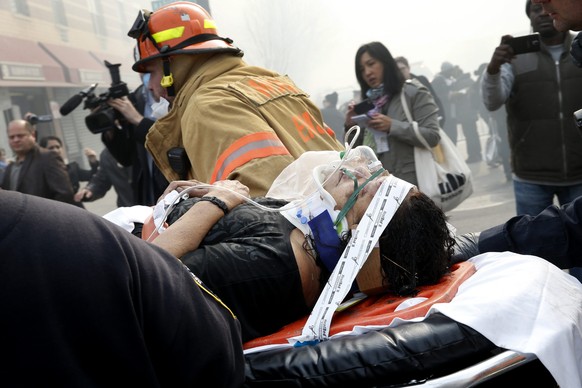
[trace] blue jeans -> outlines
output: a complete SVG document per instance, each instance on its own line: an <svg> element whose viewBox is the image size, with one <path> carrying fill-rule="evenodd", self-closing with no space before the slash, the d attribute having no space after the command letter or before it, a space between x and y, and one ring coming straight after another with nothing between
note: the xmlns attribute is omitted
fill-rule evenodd
<svg viewBox="0 0 582 388"><path fill-rule="evenodd" d="M559 186L543 185L521 182L514 180L513 184L516 203L516 214L519 215L527 214L535 216L549 206L553 204L554 196L557 196L559 204L563 205L582 195L582 184L567 186Z"/></svg>
<svg viewBox="0 0 582 388"><path fill-rule="evenodd" d="M553 204L554 196L557 196L559 204L563 205L582 195L582 184L567 186L559 186L541 185L515 181L513 181L516 204L516 211L517 215L527 214L532 215L536 215L549 206ZM582 267L570 268L570 274L582 282Z"/></svg>

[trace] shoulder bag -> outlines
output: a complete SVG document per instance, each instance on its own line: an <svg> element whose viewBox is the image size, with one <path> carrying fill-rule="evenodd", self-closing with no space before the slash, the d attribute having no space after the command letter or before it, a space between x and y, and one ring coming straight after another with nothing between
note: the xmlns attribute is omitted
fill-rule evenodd
<svg viewBox="0 0 582 388"><path fill-rule="evenodd" d="M401 97L402 105L408 121L412 124L417 139L422 143L424 147L414 147L415 166L419 189L429 197L446 212L454 209L472 194L473 190L471 171L466 163L460 156L455 146L445 132L439 127L440 142L435 149L431 148L419 131L418 123L414 121L410 112L403 87Z"/></svg>

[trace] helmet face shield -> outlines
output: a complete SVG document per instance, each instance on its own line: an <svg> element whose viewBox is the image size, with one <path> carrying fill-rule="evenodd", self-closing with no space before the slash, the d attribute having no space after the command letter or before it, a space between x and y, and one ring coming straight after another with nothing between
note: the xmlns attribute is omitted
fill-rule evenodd
<svg viewBox="0 0 582 388"><path fill-rule="evenodd" d="M135 20L127 35L134 39L139 39L142 35L146 36L148 33L147 27L150 15L151 15L151 11L146 10L142 8L138 13L138 15Z"/></svg>
<svg viewBox="0 0 582 388"><path fill-rule="evenodd" d="M127 35L137 40L139 58L133 66L133 71L145 72L144 63L154 59L180 54L196 54L210 52L231 52L238 55L242 55L241 50L232 45L232 40L218 36L215 22L207 11L197 4L189 2L174 2L153 12L141 10Z"/></svg>

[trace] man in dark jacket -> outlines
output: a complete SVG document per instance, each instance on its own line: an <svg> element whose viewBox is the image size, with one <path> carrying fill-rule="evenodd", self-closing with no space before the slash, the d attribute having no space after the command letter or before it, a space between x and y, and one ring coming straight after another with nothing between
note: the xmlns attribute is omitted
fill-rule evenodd
<svg viewBox="0 0 582 388"><path fill-rule="evenodd" d="M345 118L343 114L338 110L337 106L338 100L338 95L336 91L325 96L323 103L323 107L321 111L325 124L329 126L334 132L337 140L343 143L344 141L344 126Z"/></svg>
<svg viewBox="0 0 582 388"><path fill-rule="evenodd" d="M394 58L400 70L406 79L416 79L424 85L431 93L439 109L439 123L441 127L444 127L445 122L446 118L445 108L440 98L435 91L431 83L425 76L412 73L408 60L402 56Z"/></svg>
<svg viewBox="0 0 582 388"><path fill-rule="evenodd" d="M119 98L110 100L109 104L121 114L125 119L121 124L123 130L113 129L107 131L102 134L102 141L117 161L125 167L131 166L132 177L131 182L133 190L133 202L136 204L150 206L155 204L169 183L156 166L145 147L146 135L155 121L149 114L151 111L148 91L142 84L128 97Z"/></svg>
<svg viewBox="0 0 582 388"><path fill-rule="evenodd" d="M73 191L67 170L63 159L53 152L42 149L36 143L36 133L32 125L27 120L13 120L8 124L7 131L10 146L15 155L14 162L10 163L5 171L1 187L6 190L11 190L68 203L74 204Z"/></svg>
<svg viewBox="0 0 582 388"><path fill-rule="evenodd" d="M104 148L100 155L100 164L97 171L85 188L79 190L75 195L75 200L89 202L97 200L104 197L107 192L113 187L117 195L116 207L129 207L137 204L134 199L134 194L131 183L132 181L132 166L123 166L113 157L108 148Z"/></svg>
<svg viewBox="0 0 582 388"><path fill-rule="evenodd" d="M509 41L512 37L508 35L502 37L501 43L495 50L483 76L482 85L483 102L491 112L505 104L508 117L508 134L517 214L536 215L553 203L556 196L560 204L565 204L582 195L582 136L572 117L573 112L580 108L582 101L582 71L572 63L569 52L573 36L568 31L560 32L555 29L549 15L543 13L541 5L532 3L528 0L526 4L526 11L534 31L541 35L541 51L515 55Z"/></svg>
<svg viewBox="0 0 582 388"><path fill-rule="evenodd" d="M58 136L49 135L40 139L39 144L41 147L53 152L60 156L66 163L66 167L73 190L74 194L78 192L80 188L80 182L82 181L89 182L97 171L99 164L96 153L92 149L86 148L85 151L91 170L84 169L75 161L66 162L65 151L63 147L63 142ZM75 205L84 208L84 205L75 198Z"/></svg>

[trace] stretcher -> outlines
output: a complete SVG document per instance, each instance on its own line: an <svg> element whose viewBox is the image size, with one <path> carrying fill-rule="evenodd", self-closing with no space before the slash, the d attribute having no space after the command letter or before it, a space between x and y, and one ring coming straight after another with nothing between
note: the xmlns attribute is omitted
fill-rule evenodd
<svg viewBox="0 0 582 388"><path fill-rule="evenodd" d="M460 287L475 274L475 266L470 262L454 265L452 271L437 285L419 287L418 297L427 297L425 301L401 311L394 311L403 298L386 295L375 296L343 311L337 312L331 327L332 338L314 345L296 347L285 345L286 339L294 335L302 328L306 318L291 323L275 334L250 341L245 344L246 387L311 387L334 386L357 387L447 387L498 386L503 383L518 386L533 380L540 387L557 387L556 373L562 381L576 381L576 376L569 380L554 370L554 375L534 353L499 346L477 330L448 316L453 315L443 307L444 314L437 310L425 316L427 310L446 305L455 298ZM573 347L574 359L580 359L580 306L571 309L577 314L574 339L578 347ZM357 334L341 335L353 325L372 326L371 330L364 330ZM582 289L566 278L566 284L576 295L577 300L581 300ZM500 322L499 330L504 330L504 322ZM575 385L562 383L562 388ZM379 328L379 322L385 323L385 327ZM488 334L481 326L475 325L482 331ZM564 331L557 327L555 331ZM567 359L568 350L564 350ZM507 290L509 296L513 291Z"/></svg>

